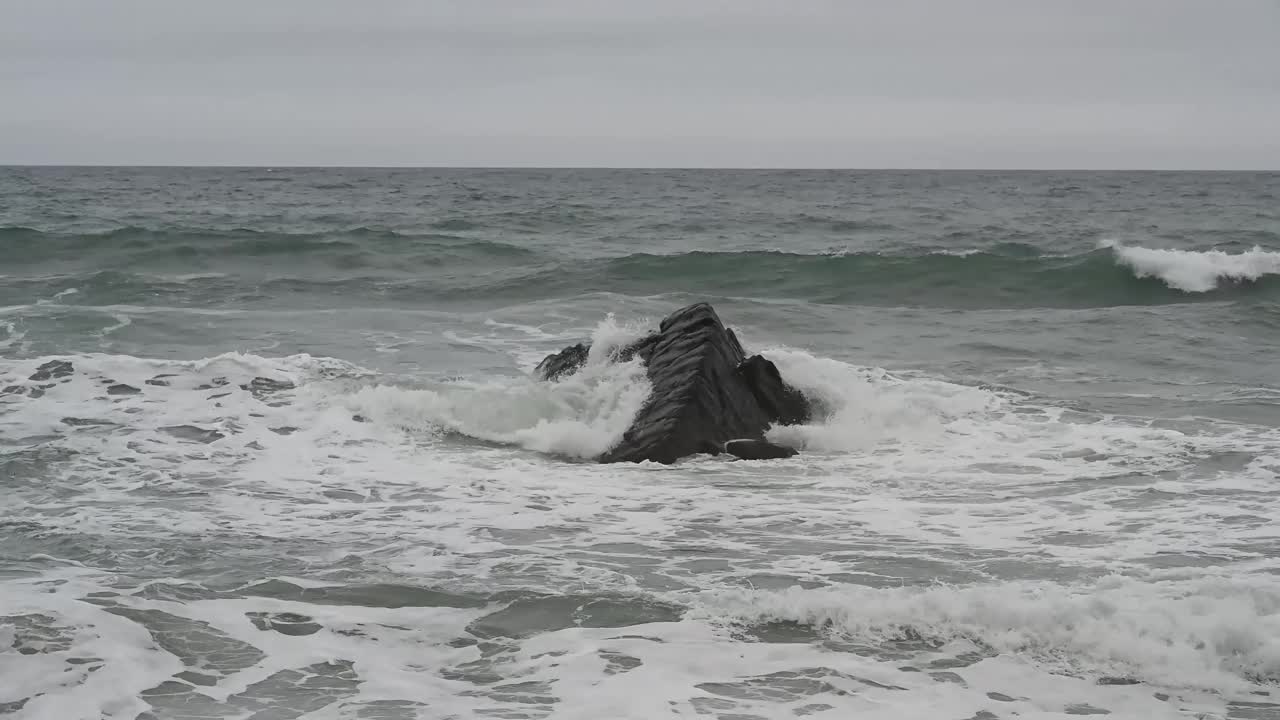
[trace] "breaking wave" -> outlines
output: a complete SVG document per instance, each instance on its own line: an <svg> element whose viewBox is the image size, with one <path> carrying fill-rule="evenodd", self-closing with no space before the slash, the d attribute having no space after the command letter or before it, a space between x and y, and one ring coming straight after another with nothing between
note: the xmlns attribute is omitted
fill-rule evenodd
<svg viewBox="0 0 1280 720"><path fill-rule="evenodd" d="M1226 285L1258 281L1267 276L1280 275L1280 252L1267 251L1258 246L1244 252L1233 254L1218 250L1198 251L1171 249L1155 249L1137 246L1130 247L1109 241L1104 246L1112 249L1118 263L1131 269L1138 278L1156 277L1171 288L1190 293L1204 293L1216 290Z"/></svg>
<svg viewBox="0 0 1280 720"><path fill-rule="evenodd" d="M1111 576L1092 584L1073 586L1041 582L1010 583L984 586L887 589L847 586L836 589L717 592L702 597L698 613L733 623L788 622L809 626L845 641L877 646L907 640L935 647L957 641L970 642L979 654L1012 653L1027 655L1059 672L1118 677L1183 687L1243 689L1256 682L1280 682L1280 589L1274 582L1257 579L1210 579L1161 583Z"/></svg>

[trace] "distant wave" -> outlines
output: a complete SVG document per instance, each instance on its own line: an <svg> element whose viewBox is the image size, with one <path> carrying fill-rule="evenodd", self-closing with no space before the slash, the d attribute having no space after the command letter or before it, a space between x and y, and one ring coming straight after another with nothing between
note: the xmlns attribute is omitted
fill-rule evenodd
<svg viewBox="0 0 1280 720"><path fill-rule="evenodd" d="M1118 246L1072 255L1046 255L1025 244L1005 243L985 249L946 250L925 254L887 254L863 252L819 255L769 251L737 252L693 252L676 255L634 254L596 262L593 266L538 278L541 284L581 284L593 290L652 293L658 290L745 296L784 297L832 304L963 307L1084 307L1178 303L1213 299L1280 296L1280 254L1257 249L1237 255L1216 252L1167 251Z"/></svg>
<svg viewBox="0 0 1280 720"><path fill-rule="evenodd" d="M1216 290L1225 283L1255 282L1266 276L1280 275L1280 252L1267 251L1258 246L1244 252L1233 254L1217 250L1197 251L1124 246L1113 241L1104 241L1103 246L1113 249L1118 262L1132 269L1138 278L1156 277L1172 288L1191 293L1202 293Z"/></svg>
<svg viewBox="0 0 1280 720"><path fill-rule="evenodd" d="M31 264L58 259L79 258L89 253L102 252L123 253L136 262L152 262L200 257L227 260L285 255L301 257L336 253L374 255L382 253L437 253L423 259L430 261L461 257L528 256L536 253L531 249L506 243L472 239L440 232L416 233L365 227L317 232L278 232L245 228L154 228L131 226L86 233L49 232L21 226L0 227L0 254L13 264Z"/></svg>
<svg viewBox="0 0 1280 720"><path fill-rule="evenodd" d="M927 251L799 253L780 250L636 252L608 257L578 257L544 242L541 247L438 233L416 235L365 227L318 233L283 233L246 229L181 229L171 231L134 227L83 235L49 233L25 227L0 228L0 252L14 270L28 269L8 284L30 289L14 295L14 303L79 286L102 304L132 303L152 292L168 294L196 291L266 301L278 293L374 298L411 304L458 301L523 301L606 292L645 296L676 293L716 296L780 298L837 305L986 308L1049 307L1094 307L1280 297L1280 253L1257 246L1244 251L1159 249L1106 241L1087 253L1049 254L1030 243L1008 241L932 248ZM36 273L45 261L89 266L79 276L60 265L58 282L38 283Z"/></svg>

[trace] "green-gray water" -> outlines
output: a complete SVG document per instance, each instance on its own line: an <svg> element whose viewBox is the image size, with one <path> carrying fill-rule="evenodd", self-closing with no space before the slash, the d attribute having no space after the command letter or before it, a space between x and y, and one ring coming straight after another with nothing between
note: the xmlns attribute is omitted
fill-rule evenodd
<svg viewBox="0 0 1280 720"><path fill-rule="evenodd" d="M1107 712L1118 718L1269 717L1280 708L1280 499L1280 175L1255 173L806 172L0 168L0 718L782 718L786 717L1029 718ZM668 468L584 463L622 433L648 391L641 367L596 365L562 384L535 383L527 373L542 356L578 340L632 338L679 305L702 300L832 413L805 427L775 429L774 438L803 450L794 460L752 464L700 457Z"/></svg>

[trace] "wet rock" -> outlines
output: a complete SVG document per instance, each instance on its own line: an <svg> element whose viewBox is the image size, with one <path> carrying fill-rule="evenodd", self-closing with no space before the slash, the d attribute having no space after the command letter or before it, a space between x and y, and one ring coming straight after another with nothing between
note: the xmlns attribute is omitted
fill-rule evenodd
<svg viewBox="0 0 1280 720"><path fill-rule="evenodd" d="M74 373L74 367L69 361L54 360L45 363L39 366L34 374L31 375L29 379L33 381L47 381L53 379L66 377Z"/></svg>
<svg viewBox="0 0 1280 720"><path fill-rule="evenodd" d="M142 393L141 389L122 383L118 383L112 385L107 388L108 395L132 395Z"/></svg>
<svg viewBox="0 0 1280 720"><path fill-rule="evenodd" d="M283 427L272 428L268 428L273 432L280 435L291 435L299 429L297 427L289 426L281 426Z"/></svg>
<svg viewBox="0 0 1280 720"><path fill-rule="evenodd" d="M811 411L810 404L801 392L789 386L784 382L776 365L761 356L757 355L746 359L738 366L737 371L744 379L762 409L779 424L790 425L808 422Z"/></svg>
<svg viewBox="0 0 1280 720"><path fill-rule="evenodd" d="M614 361L625 361L638 356L644 363L653 391L618 445L598 458L602 463L652 461L670 464L683 457L703 453L719 454L727 441L737 439L760 440L771 425L805 422L812 413L808 402L801 393L786 384L772 362L760 356L748 357L733 332L724 326L710 304L698 303L673 312L661 322L657 332L614 352ZM591 348L579 343L544 359L535 372L540 377L551 381L581 368Z"/></svg>
<svg viewBox="0 0 1280 720"><path fill-rule="evenodd" d="M145 381L145 384L155 386L164 387L168 387L171 383L165 378L174 377L176 376L173 374L161 374Z"/></svg>
<svg viewBox="0 0 1280 720"><path fill-rule="evenodd" d="M726 442L723 449L725 453L731 454L740 459L752 460L779 459L791 457L799 453L794 448L778 445L764 440L742 439L734 439Z"/></svg>
<svg viewBox="0 0 1280 720"><path fill-rule="evenodd" d="M541 361L535 369L537 376L545 380L554 381L565 375L574 373L586 363L590 347L582 343L578 343L548 357Z"/></svg>

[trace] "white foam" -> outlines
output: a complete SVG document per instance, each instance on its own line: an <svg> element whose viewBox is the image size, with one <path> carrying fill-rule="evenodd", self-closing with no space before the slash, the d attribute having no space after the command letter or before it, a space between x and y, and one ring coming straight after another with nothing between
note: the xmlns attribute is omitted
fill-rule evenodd
<svg viewBox="0 0 1280 720"><path fill-rule="evenodd" d="M1266 682L1280 681L1280 584L1273 579L1250 577L1159 583L1114 576L1092 584L1074 586L1030 582L951 588L878 589L850 586L834 589L715 593L703 598L702 613L744 621L791 621L828 629L840 638L874 645L914 637L943 641L970 640L999 652L1027 656L1051 671L1130 677L1167 686L1238 692L1250 689L1259 678Z"/></svg>
<svg viewBox="0 0 1280 720"><path fill-rule="evenodd" d="M125 328L132 324L132 319L129 315L122 313L113 313L112 317L116 320L115 324L105 327L97 333L101 338L114 332Z"/></svg>
<svg viewBox="0 0 1280 720"><path fill-rule="evenodd" d="M19 634L14 623L0 625L0 702L26 702L17 717L35 720L74 720L111 717L133 717L149 708L140 694L183 668L181 662L168 654L155 652L155 643L147 631L138 625L79 599L84 593L103 589L97 583L80 581L79 576L93 574L76 571L52 573L42 580L0 582L0 614L17 619L28 618L37 624L33 637L53 637L53 643L37 642L22 655L12 644Z"/></svg>
<svg viewBox="0 0 1280 720"><path fill-rule="evenodd" d="M1112 249L1118 262L1130 268L1138 278L1157 277L1170 287L1187 292L1200 293L1216 290L1223 280L1242 281L1255 281L1265 276L1280 274L1280 252L1268 251L1256 245L1250 250L1234 254L1217 250L1199 251L1149 248L1137 246L1126 246L1108 239L1101 244Z"/></svg>
<svg viewBox="0 0 1280 720"><path fill-rule="evenodd" d="M30 343L25 343L26 330L19 327L18 323L13 321L6 321L0 327L4 327L5 335L0 341L0 350L11 350L15 348L21 349ZM0 307L0 314L3 314L4 309Z"/></svg>
<svg viewBox="0 0 1280 720"><path fill-rule="evenodd" d="M619 323L613 313L608 313L605 319L599 323L592 334L591 346L589 352L588 365L606 363L612 354L626 345L644 336L652 327L648 319L640 319L625 323Z"/></svg>
<svg viewBox="0 0 1280 720"><path fill-rule="evenodd" d="M763 464L707 458L672 466L565 463L527 450L589 457L624 429L647 392L642 367L590 361L581 372L551 384L524 378L405 387L367 386L371 372L333 359L232 354L183 362L100 354L68 357L77 371L38 397L6 396L0 417L5 438L48 433L78 454L39 483L75 493L76 510L37 491L7 499L7 510L49 533L163 544L174 539L278 538L320 569L342 560L373 574L460 592L498 590L672 592L663 598L698 608L686 620L622 629L570 628L522 640L497 668L505 682L549 682L557 717L650 717L676 709L691 717L723 698L703 686L824 667L908 690L867 687L840 675L825 680L848 694L738 698L727 712L786 718L813 703L831 705L830 716L936 717L939 706L1033 717L1057 717L1072 703L1092 702L1123 718L1172 718L1194 702L1158 703L1150 687L1099 688L1091 677L1121 673L1174 687L1233 691L1248 686L1248 674L1276 674L1277 590L1261 573L1280 569L1274 551L1276 432L1243 426L1205 427L1201 434L1157 428L1133 419L1072 415L1015 395L854 366L788 349L766 350L787 378L823 401L831 414L805 427L772 431L808 448L797 458ZM476 649L445 647L480 610L335 608L263 599L172 602L127 601L198 619L264 650L266 660L199 692L224 698L281 669L331 657L354 661L362 682L356 701L416 700L464 718L495 706L473 682L445 680L443 670L482 657ZM937 654L887 660L797 643L748 643L733 639L726 624L772 618L831 623L846 638L873 644L910 626L957 649L991 647L1002 654L956 671L967 684L940 682L900 666L926 666ZM172 671L173 660L122 619L70 598L88 586L48 600L23 591L39 607L119 640L120 667L142 670L98 691L112 702L124 702ZM292 637L255 630L244 613L264 610L306 613L326 628L315 635ZM96 712L101 705L84 691L53 689L70 699L31 706L30 718L52 718L75 701ZM1132 575L1097 583L1020 581L1018 573L1078 576L1108 568ZM1199 470L1200 459L1220 451L1258 453L1244 470ZM256 376L295 383L278 404L238 388ZM42 359L0 361L0 387L26 381ZM32 663L21 691L41 691L42 656L0 655L0 663ZM204 445L160 432L177 424L218 430L225 436ZM821 589L743 592L726 589L765 583L826 583ZM609 672L599 652L622 652L643 663L627 672ZM1148 566L1150 559L1205 557L1229 558L1207 565ZM607 322L596 333L602 348L630 338ZM67 427L66 416L111 420L116 428ZM137 386L138 395L107 395L105 379ZM313 717L343 717L356 711L337 704ZM943 572L961 586L919 586ZM503 445L468 444L446 433L464 433ZM1026 698L998 705L988 691ZM1248 490L1248 505L1220 493ZM884 586L887 590L847 585L858 578ZM168 387L144 384L164 372ZM140 502L169 487L162 502Z"/></svg>
<svg viewBox="0 0 1280 720"><path fill-rule="evenodd" d="M64 298L78 293L81 291L77 288L73 287L61 291L48 298L41 298L36 300L36 305L48 305L56 303L60 301Z"/></svg>
<svg viewBox="0 0 1280 720"><path fill-rule="evenodd" d="M141 693L186 669L204 670L205 656L188 657L189 665L157 643L136 623L80 598L111 587L109 604L174 616L174 626L196 622L216 635L182 640L207 653L224 638L258 648L261 658L229 674L209 668L213 685L169 685L176 698L159 697L161 717L178 704L229 714L249 704L300 702L328 696L307 718L351 717L366 703L394 703L448 718L512 713L540 695L549 699L552 718L699 716L710 710L773 720L800 716L936 718L939 706L960 718L1000 709L1026 718L1051 718L1088 704L1122 718L1222 717L1228 699L1253 686L1234 675L1235 668L1266 669L1274 643L1275 590L1238 584L1163 588L1110 579L1093 588L1010 586L980 589L872 590L861 588L810 591L703 593L684 618L622 627L565 627L518 640L496 639L486 650L447 642L466 635L467 624L498 608L336 606L258 597L173 601L135 595L110 577L68 570L45 579L0 586L6 613L43 615L39 622L67 639L66 644L23 656L9 647L19 632L0 624L0 666L9 682L0 687L0 702L30 698L19 717L41 720L133 716L147 709ZM807 642L747 642L733 638L734 625L782 619L816 625L828 636L863 646L859 652L840 652ZM289 697L262 695L271 678L332 661L349 663L360 684L288 682ZM248 617L266 613L297 613L319 627L313 634L295 636L256 629ZM909 659L880 644L903 639L907 627L933 643ZM1096 678L1129 670L1136 659L1139 672L1123 674L1155 685L1099 687ZM457 679L459 673L502 678L477 682ZM946 660L944 674L934 675L929 664ZM1177 697L1167 702L1155 694L1162 690ZM1239 634L1252 623L1260 632Z"/></svg>
<svg viewBox="0 0 1280 720"><path fill-rule="evenodd" d="M481 440L519 445L531 450L580 458L591 458L609 449L621 437L650 391L643 368L638 362L619 366L590 366L558 383L546 384L524 379L478 383L452 383L428 390L406 390L392 385L362 389L350 400L350 407L378 422L414 430L454 432Z"/></svg>
<svg viewBox="0 0 1280 720"><path fill-rule="evenodd" d="M609 351L639 336L639 326L619 326L611 317L602 322L593 335L592 348L584 368L555 382L544 382L528 377L476 382L464 381L442 384L427 390L407 390L389 385L363 389L351 399L351 407L377 421L420 431L455 432L477 439L516 445L535 451L585 459L596 457L616 445L652 390L644 368L638 358L626 363L609 362Z"/></svg>
<svg viewBox="0 0 1280 720"><path fill-rule="evenodd" d="M842 452L870 449L886 441L901 442L936 437L946 431L947 424L958 419L987 413L1006 406L1004 399L990 391L943 382L922 379L906 380L896 377L879 368L860 368L835 360L817 357L802 351L771 348L761 353L777 364L782 377L816 401L827 413L806 426L776 426L768 433L772 440L804 449Z"/></svg>

